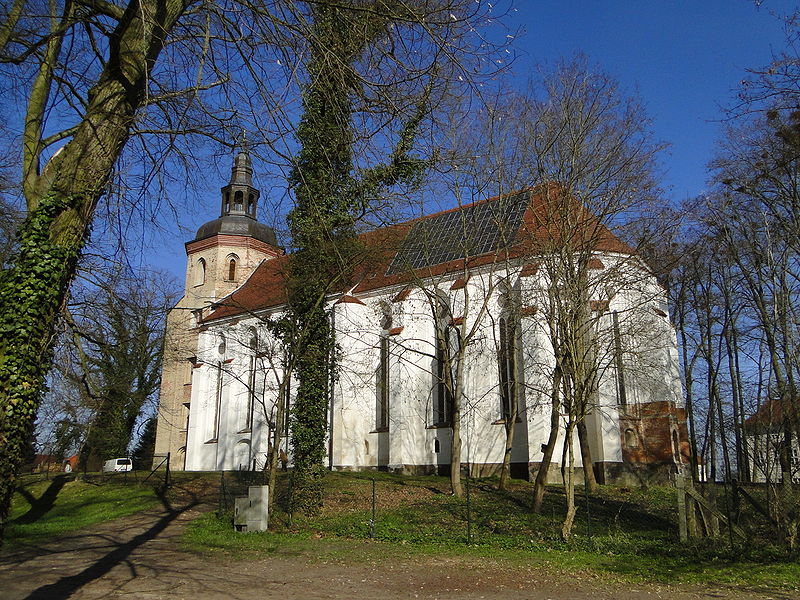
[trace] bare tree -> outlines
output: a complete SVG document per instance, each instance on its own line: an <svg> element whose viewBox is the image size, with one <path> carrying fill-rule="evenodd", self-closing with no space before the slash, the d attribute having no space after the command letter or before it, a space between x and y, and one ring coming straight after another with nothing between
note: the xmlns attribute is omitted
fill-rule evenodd
<svg viewBox="0 0 800 600"><path fill-rule="evenodd" d="M265 132L264 141L272 154L285 160L295 152L289 136L295 121L283 99L300 82L294 77L312 36L313 9L331 2L208 2L149 0L120 4L65 0L44 6L20 1L5 7L0 36L0 61L5 71L5 89L20 94L27 107L22 130L22 185L28 215L20 230L20 251L0 280L0 322L6 334L0 344L0 404L3 408L0 426L0 518L4 524L24 441L31 428L52 347L52 331L99 203L105 195L115 167L130 139L141 140L139 149L150 165L157 165L188 137L195 144L201 136L222 143L233 138L224 132L244 124ZM484 5L455 0L430 8L427 3L388 2L353 3L346 8L366 16L389 15L396 25L383 40L424 40L432 50L413 54L408 43L377 45L364 65L380 65L381 81L392 81L402 65L423 73L444 57L458 60L471 47L484 14ZM382 88L379 81L362 81L376 93L364 97L366 107L384 91L406 110L405 98L418 98L418 89ZM146 167L128 176L146 186L152 184L154 171ZM184 152L177 161L191 167L197 156ZM419 59L404 64L405 50ZM373 33L360 30L348 34L359 36ZM330 57L336 56L337 44L330 46ZM131 193L130 198L139 199L147 194Z"/></svg>
<svg viewBox="0 0 800 600"><path fill-rule="evenodd" d="M80 393L92 417L81 453L82 462L91 470L99 470L104 460L127 454L136 425L144 411L152 412L160 380L164 317L174 297L170 278L159 272L141 274L132 277L117 269L106 277L96 266L91 272L91 281L84 280L74 291L68 308L67 337L76 360L71 362L73 369L56 373L68 378Z"/></svg>
<svg viewBox="0 0 800 600"><path fill-rule="evenodd" d="M562 533L568 538L574 516L573 431L597 406L597 389L603 374L615 366L612 358L619 353L615 339L615 319L603 314L618 292L628 289L638 290L642 296L626 307L633 333L640 327L633 315L639 313L633 307L653 303L657 294L648 289L646 272L631 249L612 234L623 226L646 217L659 192L654 179L655 159L660 146L650 142L647 117L636 99L623 96L614 80L590 68L585 58L579 57L546 75L540 92L534 91L519 104L520 140L527 152L522 159L531 179L544 185L541 204L528 228L529 242L537 256L539 273L538 290L539 323L547 330L551 370L548 376L552 426L535 483L534 510L540 509L550 464L557 440L561 414L565 418L564 475L569 508ZM590 457L584 456L584 476L590 486L594 484Z"/></svg>

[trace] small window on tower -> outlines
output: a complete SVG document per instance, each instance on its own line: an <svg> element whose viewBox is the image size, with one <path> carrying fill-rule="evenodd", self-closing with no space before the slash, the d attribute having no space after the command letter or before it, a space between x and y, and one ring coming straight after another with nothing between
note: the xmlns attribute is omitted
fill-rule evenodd
<svg viewBox="0 0 800 600"><path fill-rule="evenodd" d="M197 286L203 285L205 282L206 268L206 263L204 259L200 258L197 262L195 266L194 281L194 285Z"/></svg>
<svg viewBox="0 0 800 600"><path fill-rule="evenodd" d="M234 197L234 210L239 212L243 211L243 204L244 200L242 191L236 191Z"/></svg>
<svg viewBox="0 0 800 600"><path fill-rule="evenodd" d="M236 260L232 258L229 260L228 275L228 279L232 281L236 279Z"/></svg>
<svg viewBox="0 0 800 600"><path fill-rule="evenodd" d="M638 438L636 431L632 428L627 428L624 433L625 439L625 445L629 448L634 449L639 447Z"/></svg>
<svg viewBox="0 0 800 600"><path fill-rule="evenodd" d="M247 212L252 216L255 216L255 198L253 194L249 194L248 199L248 208Z"/></svg>

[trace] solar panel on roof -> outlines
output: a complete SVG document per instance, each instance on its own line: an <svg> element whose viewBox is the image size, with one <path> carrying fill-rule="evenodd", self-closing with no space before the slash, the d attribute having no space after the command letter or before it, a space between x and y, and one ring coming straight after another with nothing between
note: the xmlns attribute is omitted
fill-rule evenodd
<svg viewBox="0 0 800 600"><path fill-rule="evenodd" d="M388 269L387 274L394 274L408 270L432 266L454 260L472 257L499 250L512 244L522 224L522 219L529 202L528 192L523 192L436 215L416 222L412 227Z"/></svg>

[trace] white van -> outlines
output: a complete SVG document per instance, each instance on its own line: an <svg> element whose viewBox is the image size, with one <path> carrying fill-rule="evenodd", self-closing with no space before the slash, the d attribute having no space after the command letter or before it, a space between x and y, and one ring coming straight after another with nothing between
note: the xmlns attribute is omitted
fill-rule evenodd
<svg viewBox="0 0 800 600"><path fill-rule="evenodd" d="M126 458L118 458L112 459L105 461L103 468L103 472L126 472L132 470L132 462L130 458L124 457Z"/></svg>

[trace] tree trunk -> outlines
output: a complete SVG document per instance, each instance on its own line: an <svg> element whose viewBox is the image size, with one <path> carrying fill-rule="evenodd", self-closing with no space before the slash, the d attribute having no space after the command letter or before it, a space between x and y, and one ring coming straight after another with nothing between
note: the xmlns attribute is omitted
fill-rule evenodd
<svg viewBox="0 0 800 600"><path fill-rule="evenodd" d="M553 377L553 381L551 391L551 413L549 437L544 449L542 460L539 467L534 485L534 490L533 513L540 513L547 483L549 470L558 436L560 409L560 395L559 391L561 384L561 369L558 365L554 368Z"/></svg>
<svg viewBox="0 0 800 600"><path fill-rule="evenodd" d="M514 438L514 434L517 416L517 412L516 400L513 400L511 414L506 420L505 427L505 446L498 488L501 491L506 489L508 480L510 475L510 469Z"/></svg>
<svg viewBox="0 0 800 600"><path fill-rule="evenodd" d="M144 11L136 2L130 5L115 29L106 67L88 94L89 104L71 139L38 173L40 139L50 87L49 65L43 64L36 81L31 87L25 133L25 173L24 190L28 205L28 215L20 230L20 249L11 266L0 274L0 422L0 537L4 529L25 443L31 432L51 358L55 325L76 267L80 252L87 238L95 209L118 157L129 136L129 128L144 97L147 78L162 48L164 39L186 8L184 2L174 1L155 3Z"/></svg>
<svg viewBox="0 0 800 600"><path fill-rule="evenodd" d="M574 426L571 420L567 427L565 442L567 446L567 454L566 467L564 481L567 504L567 509L561 532L562 539L565 541L570 539L576 511L574 477L574 453L573 434Z"/></svg>
<svg viewBox="0 0 800 600"><path fill-rule="evenodd" d="M585 485L590 493L595 493L598 486L594 472L588 437L588 433L584 417L580 420L576 424L582 459L582 464L584 472L584 479Z"/></svg>
<svg viewBox="0 0 800 600"><path fill-rule="evenodd" d="M290 375L290 371L284 365L283 379L279 386L278 401L275 419L275 432L273 436L273 442L269 450L269 454L267 464L269 470L268 477L269 494L268 499L268 508L270 512L274 504L276 493L277 476L280 453L280 445L282 441L282 431L286 416L286 410L288 395L288 383Z"/></svg>
<svg viewBox="0 0 800 600"><path fill-rule="evenodd" d="M450 418L452 430L451 447L450 475L451 487L453 495L460 497L464 494L461 483L461 416L461 400L463 388L463 381L464 375L463 370L464 360L463 349L459 347L457 358L455 381L452 387L454 391L452 395L452 406ZM448 359L447 364L448 373L451 372L452 366L451 361Z"/></svg>
<svg viewBox="0 0 800 600"><path fill-rule="evenodd" d="M327 315L321 304L326 292L319 290L319 283L316 288L300 293L300 302L296 302L293 307L304 335L297 356L297 369L298 387L292 410L292 441L294 460L294 479L292 499L295 508L307 512L318 508L322 503L322 481L325 469L324 462L326 449L327 421L329 402L329 379L332 342L332 334ZM313 295L311 307L302 301Z"/></svg>

